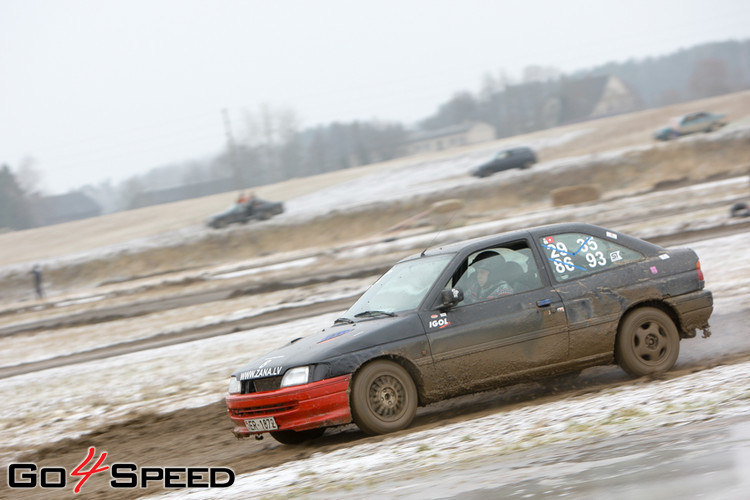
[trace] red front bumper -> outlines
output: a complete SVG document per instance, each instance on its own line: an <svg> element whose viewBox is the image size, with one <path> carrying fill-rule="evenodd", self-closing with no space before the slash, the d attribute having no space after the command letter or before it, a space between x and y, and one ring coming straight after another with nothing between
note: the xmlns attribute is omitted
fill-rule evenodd
<svg viewBox="0 0 750 500"><path fill-rule="evenodd" d="M349 403L349 386L351 374L302 385L289 387L267 392L248 394L230 394L226 398L229 417L235 424L234 433L238 436L247 436L251 434L245 425L245 419L268 417L274 417L279 430L301 430L345 424L352 421Z"/></svg>

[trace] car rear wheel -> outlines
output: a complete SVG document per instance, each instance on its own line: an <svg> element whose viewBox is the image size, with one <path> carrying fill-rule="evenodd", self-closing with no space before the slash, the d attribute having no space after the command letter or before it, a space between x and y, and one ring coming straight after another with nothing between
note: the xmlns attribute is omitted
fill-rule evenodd
<svg viewBox="0 0 750 500"><path fill-rule="evenodd" d="M417 391L413 380L407 371L401 366L393 362L383 360L379 360L366 365L356 376L352 385L351 399L352 415L354 421L362 431L372 435L390 433L407 427L415 416L417 405Z"/></svg>
<svg viewBox="0 0 750 500"><path fill-rule="evenodd" d="M638 377L666 372L673 367L679 354L679 335L675 324L667 314L659 309L648 307L644 307L635 310L628 314L622 322L617 336L615 353L617 362L622 369L631 376Z"/></svg>
<svg viewBox="0 0 750 500"><path fill-rule="evenodd" d="M270 432L271 436L280 443L287 445L295 445L303 443L310 440L315 439L323 435L325 431L325 427L321 427L302 431L286 430Z"/></svg>

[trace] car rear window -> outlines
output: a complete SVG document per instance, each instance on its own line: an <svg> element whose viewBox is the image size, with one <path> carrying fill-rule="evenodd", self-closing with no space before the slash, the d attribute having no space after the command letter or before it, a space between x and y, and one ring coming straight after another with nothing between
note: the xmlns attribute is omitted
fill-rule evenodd
<svg viewBox="0 0 750 500"><path fill-rule="evenodd" d="M544 237L539 240L556 280L563 281L574 279L596 272L630 263L644 258L644 254L611 240L582 233L564 233Z"/></svg>

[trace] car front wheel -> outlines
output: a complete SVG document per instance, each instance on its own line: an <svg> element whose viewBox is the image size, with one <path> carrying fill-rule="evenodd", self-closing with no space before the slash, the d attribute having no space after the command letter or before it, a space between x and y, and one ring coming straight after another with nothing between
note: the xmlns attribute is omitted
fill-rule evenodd
<svg viewBox="0 0 750 500"><path fill-rule="evenodd" d="M379 360L366 365L356 376L353 382L351 396L351 403L353 420L361 430L368 434L375 435L393 432L407 427L415 416L417 405L417 391L413 380L407 371L401 366L393 362L383 360Z"/></svg>
<svg viewBox="0 0 750 500"><path fill-rule="evenodd" d="M635 310L628 314L622 322L617 336L615 353L617 362L622 369L631 376L638 377L666 372L673 367L679 354L679 335L675 324L667 314L659 309L648 307L644 307Z"/></svg>

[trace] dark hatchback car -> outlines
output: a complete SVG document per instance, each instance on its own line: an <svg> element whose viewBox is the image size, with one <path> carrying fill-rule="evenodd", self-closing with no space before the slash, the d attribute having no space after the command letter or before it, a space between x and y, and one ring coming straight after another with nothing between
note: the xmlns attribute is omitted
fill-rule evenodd
<svg viewBox="0 0 750 500"><path fill-rule="evenodd" d="M249 363L232 374L226 401L236 437L268 432L281 443L294 444L322 435L326 427L354 422L366 433L379 435L408 427L418 406L459 395L525 381L573 375L590 366L615 363L633 377L662 373L672 368L678 356L681 338L693 338L700 329L706 337L713 306L712 293L704 288L704 279L697 254L688 248L667 249L624 234L588 224L568 223L532 228L444 246L403 259L381 277L335 323Z"/></svg>
<svg viewBox="0 0 750 500"><path fill-rule="evenodd" d="M488 161L478 166L471 170L471 174L477 177L485 177L504 170L515 169L527 169L537 162L536 154L528 147L516 147L514 148L506 149L499 152Z"/></svg>
<svg viewBox="0 0 750 500"><path fill-rule="evenodd" d="M222 228L235 223L245 224L251 220L266 220L276 215L283 213L284 207L282 202L277 202L255 199L255 200L232 205L225 210L208 218L205 223L210 227L217 229Z"/></svg>

